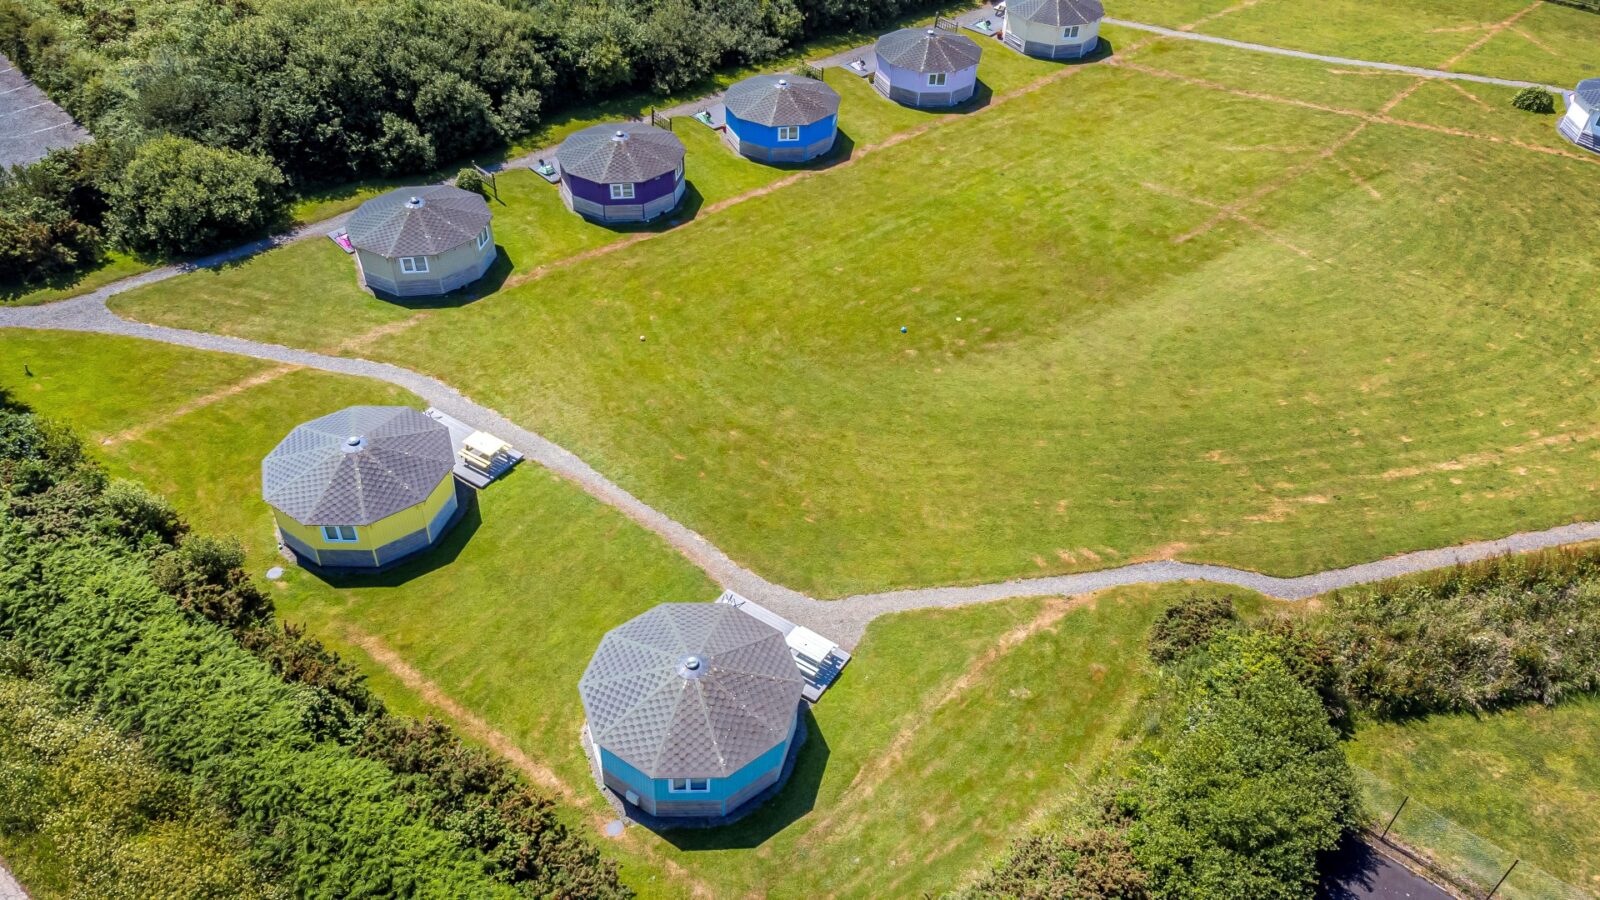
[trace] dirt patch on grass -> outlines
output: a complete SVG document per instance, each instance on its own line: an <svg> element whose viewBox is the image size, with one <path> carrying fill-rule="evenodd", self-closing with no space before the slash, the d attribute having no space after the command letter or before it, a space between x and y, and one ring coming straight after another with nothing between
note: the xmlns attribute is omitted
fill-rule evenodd
<svg viewBox="0 0 1600 900"><path fill-rule="evenodd" d="M1379 477L1385 480L1396 480L1443 472L1450 472L1501 464L1507 462L1509 458L1537 450L1568 445L1572 448L1600 437L1600 427L1578 431L1571 431L1540 437L1534 440L1494 450L1462 455L1449 460L1423 465L1396 468L1385 471Z"/></svg>
<svg viewBox="0 0 1600 900"><path fill-rule="evenodd" d="M1544 0L1536 0L1532 4L1502 21L1489 26L1485 33L1463 50L1442 65L1441 69L1448 70L1482 47L1495 37L1513 26L1525 16L1544 5Z"/></svg>
<svg viewBox="0 0 1600 900"><path fill-rule="evenodd" d="M152 431L194 412L258 386L265 385L301 368L296 365L282 365L268 369L185 403L165 414L105 438L101 441L102 445L110 446L135 440Z"/></svg>

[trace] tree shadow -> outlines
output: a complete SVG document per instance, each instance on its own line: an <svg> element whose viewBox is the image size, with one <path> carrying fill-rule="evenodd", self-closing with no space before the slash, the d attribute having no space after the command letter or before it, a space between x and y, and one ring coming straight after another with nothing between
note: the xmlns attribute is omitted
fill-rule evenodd
<svg viewBox="0 0 1600 900"><path fill-rule="evenodd" d="M807 737L794 755L793 769L776 793L766 797L757 796L751 802L759 805L749 814L730 824L707 828L661 827L655 832L679 850L697 851L757 848L808 814L813 810L831 750L808 705L802 715Z"/></svg>
<svg viewBox="0 0 1600 900"><path fill-rule="evenodd" d="M444 534L433 546L379 569L321 567L301 560L301 566L333 588L397 587L454 563L482 525L477 490L453 477L459 509Z"/></svg>

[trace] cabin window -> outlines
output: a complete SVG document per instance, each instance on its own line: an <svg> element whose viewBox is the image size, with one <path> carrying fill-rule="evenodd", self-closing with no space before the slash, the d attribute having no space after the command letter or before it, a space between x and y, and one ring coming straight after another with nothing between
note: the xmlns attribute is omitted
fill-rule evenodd
<svg viewBox="0 0 1600 900"><path fill-rule="evenodd" d="M669 779L669 793L704 793L709 792L709 779Z"/></svg>
<svg viewBox="0 0 1600 900"><path fill-rule="evenodd" d="M1063 34L1064 39L1075 39L1079 37L1080 33L1080 26L1078 25L1064 27Z"/></svg>
<svg viewBox="0 0 1600 900"><path fill-rule="evenodd" d="M402 272L408 274L416 274L427 273L429 269L427 257L417 256L419 257L403 257L399 259Z"/></svg>
<svg viewBox="0 0 1600 900"><path fill-rule="evenodd" d="M610 198L613 200L626 200L635 198L635 185L632 183L609 184Z"/></svg>
<svg viewBox="0 0 1600 900"><path fill-rule="evenodd" d="M788 125L778 127L778 140L781 142L794 142L799 140L799 126Z"/></svg>
<svg viewBox="0 0 1600 900"><path fill-rule="evenodd" d="M324 538L327 542L345 543L354 542L358 540L355 526L322 526L321 530Z"/></svg>
<svg viewBox="0 0 1600 900"><path fill-rule="evenodd" d="M927 82L929 86L945 86L947 82L947 73L932 73L928 75Z"/></svg>
<svg viewBox="0 0 1600 900"><path fill-rule="evenodd" d="M479 234L477 241L477 247L480 251L490 241L491 237L490 228L486 225Z"/></svg>

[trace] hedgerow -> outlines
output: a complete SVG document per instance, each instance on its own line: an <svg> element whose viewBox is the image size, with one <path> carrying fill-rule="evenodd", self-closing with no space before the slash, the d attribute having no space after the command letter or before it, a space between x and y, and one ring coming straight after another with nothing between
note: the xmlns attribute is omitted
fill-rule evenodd
<svg viewBox="0 0 1600 900"><path fill-rule="evenodd" d="M163 503L135 486L107 480L70 435L30 414L0 409L0 636L48 665L50 685L69 700L93 704L108 725L140 737L150 758L218 798L249 841L249 859L295 894L309 897L626 896L613 867L557 821L551 804L499 760L462 744L444 725L392 716L350 667L300 631L274 623L270 601L242 572L243 557L232 545L189 533Z"/></svg>

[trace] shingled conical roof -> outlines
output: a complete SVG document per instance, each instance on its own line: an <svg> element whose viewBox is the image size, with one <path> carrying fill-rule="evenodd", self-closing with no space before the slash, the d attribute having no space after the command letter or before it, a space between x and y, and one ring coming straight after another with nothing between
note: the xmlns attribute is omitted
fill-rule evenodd
<svg viewBox="0 0 1600 900"><path fill-rule="evenodd" d="M932 28L926 29L908 28L893 32L880 38L874 46L877 54L886 64L920 73L953 72L976 66L981 58L981 49L976 42L967 36Z"/></svg>
<svg viewBox="0 0 1600 900"><path fill-rule="evenodd" d="M446 426L408 407L354 406L297 426L262 462L263 496L267 503L304 525L368 525L425 501L454 468L454 447Z"/></svg>
<svg viewBox="0 0 1600 900"><path fill-rule="evenodd" d="M605 634L578 687L595 743L652 778L720 778L733 774L788 738L798 711L803 683L782 633L729 605L713 603L670 603L656 607Z"/></svg>
<svg viewBox="0 0 1600 900"><path fill-rule="evenodd" d="M1577 86L1575 95L1580 105L1586 110L1592 112L1600 108L1600 78L1592 78L1581 81Z"/></svg>
<svg viewBox="0 0 1600 900"><path fill-rule="evenodd" d="M564 173L597 183L643 182L674 171L684 162L685 152L682 142L672 133L645 123L629 122L596 125L576 132L563 141L556 153L558 163Z"/></svg>
<svg viewBox="0 0 1600 900"><path fill-rule="evenodd" d="M476 238L491 219L489 207L481 195L448 185L432 185L396 189L363 203L346 223L348 238L354 247L388 258L438 255Z"/></svg>
<svg viewBox="0 0 1600 900"><path fill-rule="evenodd" d="M1101 0L1015 0L1007 6L1006 15L1008 20L1017 20L1051 26L1063 26L1084 25L1100 21L1106 15Z"/></svg>
<svg viewBox="0 0 1600 900"><path fill-rule="evenodd" d="M756 75L735 84L728 89L724 98L725 110L743 120L766 126L802 126L812 124L837 113L840 105L840 97L832 87L813 79L788 75Z"/></svg>

